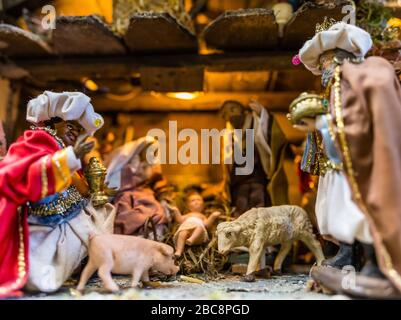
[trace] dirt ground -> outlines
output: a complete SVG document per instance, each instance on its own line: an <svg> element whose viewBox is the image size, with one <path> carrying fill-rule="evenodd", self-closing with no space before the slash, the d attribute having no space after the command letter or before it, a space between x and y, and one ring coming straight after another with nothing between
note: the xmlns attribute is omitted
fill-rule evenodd
<svg viewBox="0 0 401 320"><path fill-rule="evenodd" d="M25 299L80 299L97 300L101 299L112 300L192 300L202 299L211 300L273 300L277 299L296 300L343 299L348 299L344 296L331 296L308 291L306 286L309 276L302 274L286 274L282 275L274 276L270 279L258 279L253 283L242 282L238 276L224 276L220 279L199 284L183 281L178 277L175 281L162 282L160 286L156 288L130 289L130 277L120 276L113 277L122 290L117 294L108 294L103 290L101 282L99 278L94 278L88 283L86 293L81 295L74 290L75 281L64 287L57 293L48 295L42 294L30 296L26 296Z"/></svg>

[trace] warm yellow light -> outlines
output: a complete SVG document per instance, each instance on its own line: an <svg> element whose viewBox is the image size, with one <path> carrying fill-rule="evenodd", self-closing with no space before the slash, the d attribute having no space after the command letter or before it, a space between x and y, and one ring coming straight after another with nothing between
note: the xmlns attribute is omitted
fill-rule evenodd
<svg viewBox="0 0 401 320"><path fill-rule="evenodd" d="M97 91L99 89L98 86L93 80L89 79L84 79L84 84L86 88L92 91Z"/></svg>
<svg viewBox="0 0 401 320"><path fill-rule="evenodd" d="M198 97L201 94L198 92L175 92L173 93L166 93L167 97L179 99L184 100L192 100Z"/></svg>
<svg viewBox="0 0 401 320"><path fill-rule="evenodd" d="M395 17L391 18L387 21L387 25L390 27L396 28L400 28L401 26L401 19L397 18L393 18Z"/></svg>

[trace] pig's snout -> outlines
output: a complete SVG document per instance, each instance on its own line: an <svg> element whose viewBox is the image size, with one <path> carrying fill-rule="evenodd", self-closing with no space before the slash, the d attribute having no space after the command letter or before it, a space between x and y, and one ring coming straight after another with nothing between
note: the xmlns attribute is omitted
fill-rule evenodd
<svg viewBox="0 0 401 320"><path fill-rule="evenodd" d="M170 265L168 274L170 275L174 275L179 272L180 269L178 265L175 264L174 258L172 258L172 263Z"/></svg>
<svg viewBox="0 0 401 320"><path fill-rule="evenodd" d="M172 268L172 273L171 274L173 275L178 273L180 269L179 266L174 265L173 270Z"/></svg>

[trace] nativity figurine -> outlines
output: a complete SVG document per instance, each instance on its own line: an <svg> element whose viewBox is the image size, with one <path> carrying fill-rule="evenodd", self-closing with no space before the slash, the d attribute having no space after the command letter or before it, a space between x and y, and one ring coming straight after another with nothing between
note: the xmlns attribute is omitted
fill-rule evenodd
<svg viewBox="0 0 401 320"><path fill-rule="evenodd" d="M274 272L280 272L284 260L291 249L294 241L299 240L306 244L314 255L319 266L324 259L324 257L321 246L313 233L313 228L306 211L298 206L284 205L266 208L254 208L246 212L232 222L223 222L217 225L218 249L221 254L226 254L234 248L243 247L249 248L249 261L246 274L242 280L249 282L255 281L255 275L266 248L270 246L281 245L280 250L274 262Z"/></svg>
<svg viewBox="0 0 401 320"><path fill-rule="evenodd" d="M307 108L314 109L314 113L299 109L298 103L293 103L290 116L295 127L307 133L307 142L302 163L302 170L319 176L316 206L316 214L319 230L323 236L333 238L339 243L338 254L324 261L322 267L312 269L311 275L321 286L336 293L367 298L393 298L401 296L401 227L400 212L401 204L399 180L401 173L399 164L401 160L401 138L393 131L401 125L401 88L393 67L386 59L373 56L364 59L372 46L373 42L370 34L357 26L325 19L323 23L317 25L314 37L306 42L299 52L298 58L313 74L321 76L321 82L325 90L321 100L325 110L319 110L318 105L304 99L305 95L297 101L305 100ZM342 286L344 275L343 268L351 268L356 272L355 285L348 288Z"/></svg>
<svg viewBox="0 0 401 320"><path fill-rule="evenodd" d="M91 236L89 242L89 259L87 264L81 274L80 280L77 289L79 291L83 291L88 280L97 269L98 273L106 289L111 292L115 292L119 290L118 286L112 278L112 274L128 275L132 275L132 287L137 289L141 280L144 285L150 282L149 275L149 270L161 272L166 275L174 275L179 271L179 267L175 265L174 254L174 249L170 246L166 244L138 237L123 235L110 234Z"/></svg>
<svg viewBox="0 0 401 320"><path fill-rule="evenodd" d="M160 164L156 160L151 162L147 161L147 151L150 147L157 149L158 144L156 140L149 136L127 143L110 154L110 161L108 164L108 172L106 180L110 187L115 187L119 189L114 199L114 203L117 210L117 215L115 220L114 233L128 235L148 237L162 241L167 231L167 225L170 219L170 202L167 182L163 177Z"/></svg>
<svg viewBox="0 0 401 320"><path fill-rule="evenodd" d="M26 119L33 125L16 142L11 145L5 157L0 163L0 225L4 227L0 233L0 296L14 296L22 289L45 292L55 292L70 277L86 256L89 234L112 233L115 210L111 204L95 209L90 201L87 184L82 173L83 159L93 148L93 142L86 141L87 137L93 134L104 125L104 119L95 112L89 97L79 92L67 92L59 93L47 91L28 102Z"/></svg>
<svg viewBox="0 0 401 320"><path fill-rule="evenodd" d="M175 254L176 257L180 257L183 253L186 245L191 246L203 244L209 240L208 230L210 230L214 225L221 213L220 211L215 211L210 214L209 217L202 213L204 210L204 201L201 195L198 192L194 191L188 194L186 200L186 205L189 213L182 215L178 209L175 210L173 215L174 219L179 225L179 226L174 236L174 241L176 249Z"/></svg>
<svg viewBox="0 0 401 320"><path fill-rule="evenodd" d="M223 153L224 163L228 163L224 167L222 188L234 209L233 215L237 217L251 208L275 205L283 205L288 203L288 183L284 168L284 158L289 147L288 142L275 116L271 113L258 101L251 100L248 108L238 101L230 100L224 102L220 109L220 114L226 122L226 134L225 139L232 139L231 148L224 148ZM252 154L250 154L252 161L252 171L248 174L239 173L239 169L244 168L243 164L236 163L235 159L227 160L235 154L235 150L241 150L241 155L249 155L248 145L242 141L234 134L235 130L242 130L243 137L250 128L253 133Z"/></svg>

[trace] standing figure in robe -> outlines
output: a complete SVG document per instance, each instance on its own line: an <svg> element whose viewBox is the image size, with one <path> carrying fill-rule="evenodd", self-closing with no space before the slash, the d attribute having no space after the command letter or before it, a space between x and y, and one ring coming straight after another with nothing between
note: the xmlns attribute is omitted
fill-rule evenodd
<svg viewBox="0 0 401 320"><path fill-rule="evenodd" d="M309 114L295 122L295 127L308 132L308 141L302 164L304 170L320 175L316 205L316 212L318 224L321 234L332 237L339 241L340 248L336 256L323 262L324 267L319 267L312 271L312 276L318 283L333 291L363 297L374 297L379 298L399 296L401 291L401 194L399 183L401 176L401 138L397 129L401 124L401 88L392 66L385 60L379 57L363 58L373 44L370 35L358 27L341 22L328 24L326 20L326 27L318 26L316 34L311 40L307 41L299 53L299 58L306 68L316 75L322 75L322 84L327 90L322 102L324 111L314 115ZM355 279L355 283L349 286L343 286L344 273L340 270L351 265L358 271L358 255L355 245L359 241L362 245L365 263ZM294 113L289 117L294 119Z"/></svg>
<svg viewBox="0 0 401 320"><path fill-rule="evenodd" d="M91 205L86 182L83 177L81 160L93 149L93 142L86 142L86 137L95 133L103 124L103 118L95 112L88 96L78 92L70 92L57 93L47 91L28 102L27 121L32 124L31 130L27 130L17 141L10 146L6 156L0 163L0 297L20 294L20 288L45 292L55 292L72 274L86 255L89 236L112 231L115 211L113 205L107 204L102 208L96 209Z"/></svg>
<svg viewBox="0 0 401 320"><path fill-rule="evenodd" d="M234 140L232 144L240 144L239 150L243 150L243 155L246 155L246 145L244 142L246 129L253 129L254 152L253 159L253 171L247 175L240 175L236 174L236 168L242 167L233 161L233 165L225 165L224 180L226 192L230 197L231 204L235 209L234 216L237 217L249 209L256 207L262 207L288 204L288 183L283 164L288 144L286 138L275 117L271 114L257 101L251 101L249 105L251 111L248 111L240 102L228 100L222 105L220 112L226 122L226 126L227 132L233 132L234 129L243 129L243 142ZM233 155L232 149L227 155L227 150L225 150L224 159Z"/></svg>

